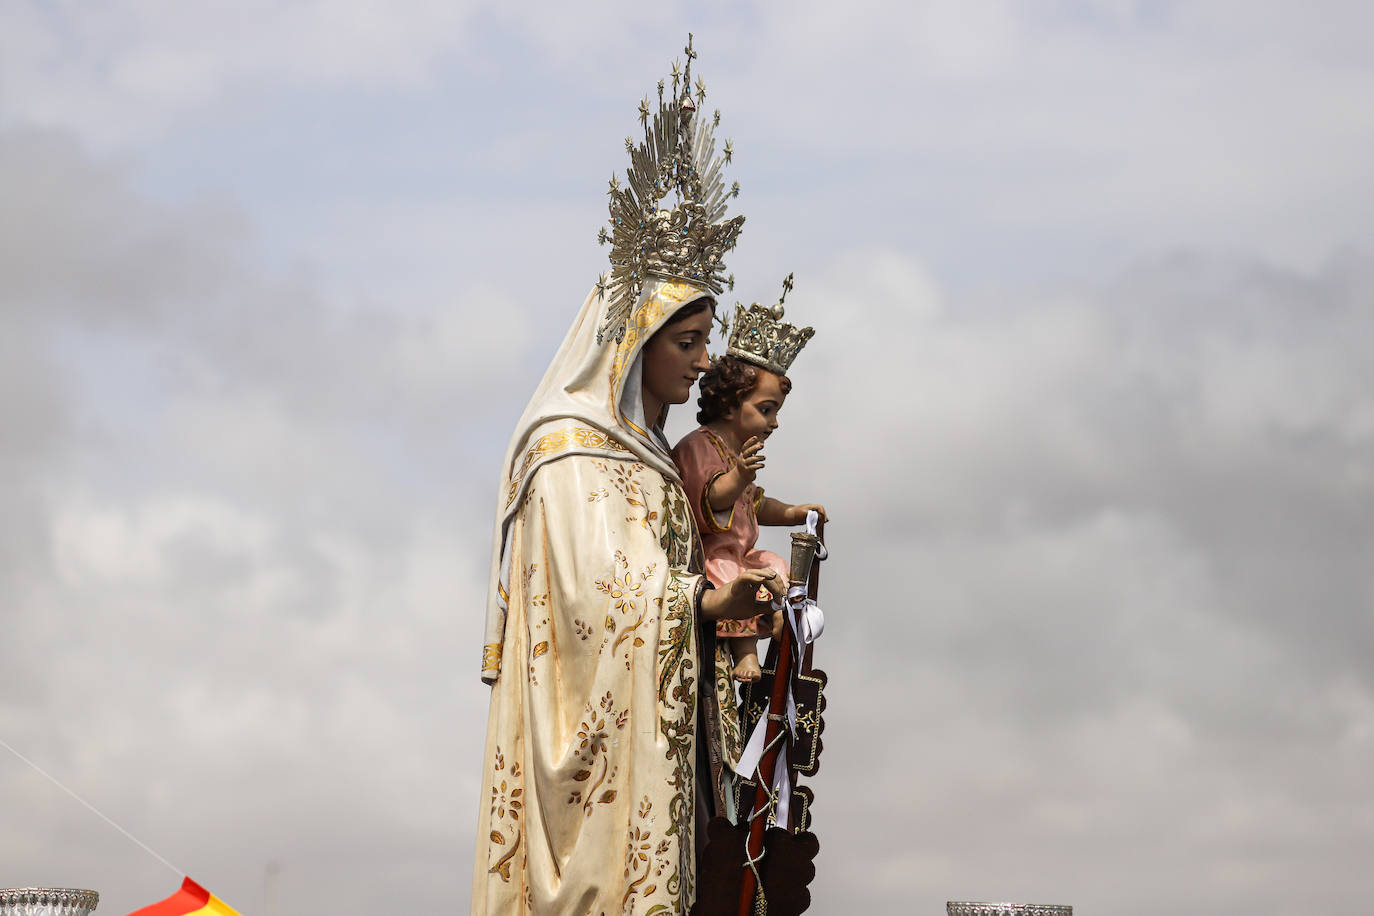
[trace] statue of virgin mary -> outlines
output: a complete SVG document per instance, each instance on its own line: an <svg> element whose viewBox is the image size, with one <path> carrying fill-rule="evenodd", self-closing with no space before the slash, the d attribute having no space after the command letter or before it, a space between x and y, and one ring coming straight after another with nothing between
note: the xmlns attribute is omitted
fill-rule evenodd
<svg viewBox="0 0 1374 916"><path fill-rule="evenodd" d="M685 75L674 64L673 89L651 119L647 102L640 106L646 141L632 151L628 185L611 187L612 270L597 281L516 427L500 482L481 677L491 686L472 903L473 914L686 914L695 898L700 823L716 813L730 815L726 781L740 750L727 664L714 645L714 620L758 615L757 588L782 592L773 570L744 570L735 581L713 591L702 575L698 534L661 427L669 404L686 402L696 377L707 367L706 344L722 279L720 257L732 247L744 218L723 219L725 199L709 123L698 124L689 70L693 54L689 40ZM676 189L678 205L664 210L663 196Z"/></svg>

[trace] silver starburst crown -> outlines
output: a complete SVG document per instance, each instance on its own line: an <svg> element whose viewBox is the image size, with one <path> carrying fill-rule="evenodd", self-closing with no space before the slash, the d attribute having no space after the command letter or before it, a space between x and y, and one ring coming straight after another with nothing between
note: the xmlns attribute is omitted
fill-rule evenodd
<svg viewBox="0 0 1374 916"><path fill-rule="evenodd" d="M785 375L796 357L815 333L812 327L800 328L782 321L784 314L784 300L793 287L794 274L790 273L783 283L783 292L778 302L769 307L754 303L746 310L742 304L737 304L727 349L728 354L766 369L778 375Z"/></svg>
<svg viewBox="0 0 1374 916"><path fill-rule="evenodd" d="M692 284L714 294L733 287L733 276L724 277L723 255L734 247L745 217L724 218L728 198L739 196L738 182L726 188L721 169L733 159L733 144L727 139L719 157L715 154L714 131L721 117L718 109L710 119L697 116L707 92L699 75L693 88L691 69L696 56L689 33L685 69L675 61L671 70L671 91L665 93L665 80L658 80L656 111L647 97L639 103L639 116L644 128L644 139L637 144L627 136L625 146L631 160L625 186L614 175L609 182L609 231L602 227L598 241L611 243L609 279L598 280L597 289L610 300L607 316L598 332L598 343L608 337L623 340L626 321L647 279L659 278ZM664 200L676 191L676 202Z"/></svg>

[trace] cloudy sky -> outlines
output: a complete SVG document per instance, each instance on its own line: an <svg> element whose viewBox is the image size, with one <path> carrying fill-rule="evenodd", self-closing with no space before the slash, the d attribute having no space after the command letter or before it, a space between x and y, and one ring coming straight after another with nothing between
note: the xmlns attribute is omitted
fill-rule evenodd
<svg viewBox="0 0 1374 916"><path fill-rule="evenodd" d="M822 844L814 912L940 913L947 898L1072 903L1080 914L1287 914L1365 905L1374 889L1374 460L1374 14L1368 4L1134 0L525 4L432 0L0 1L0 737L246 915L466 911L487 693L476 674L494 487L509 429L606 256L594 240L637 104L694 31L710 106L720 106L748 223L732 264L743 299L768 299L793 269L792 314L815 325L763 482L773 494L831 508L827 634L816 655L833 679L815 822ZM0 883L92 886L115 915L170 894L179 876L1 749Z"/></svg>

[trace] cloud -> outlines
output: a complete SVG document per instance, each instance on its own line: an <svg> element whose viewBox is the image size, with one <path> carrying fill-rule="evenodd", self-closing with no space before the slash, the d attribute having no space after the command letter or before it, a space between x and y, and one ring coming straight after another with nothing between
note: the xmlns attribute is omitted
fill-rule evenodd
<svg viewBox="0 0 1374 916"><path fill-rule="evenodd" d="M1286 906L1304 885L1342 886L1347 851L1369 842L1355 798L1374 747L1374 694L1361 660L1368 655L1366 525L1354 510L1365 487L1354 458L1366 444L1369 258L1351 251L1311 275L1199 252L1146 261L1104 288L1011 302L954 295L909 254L857 249L823 264L791 308L801 318L824 302L822 332L801 357L766 485L781 497L824 500L836 517L826 596L834 617L820 654L835 681L816 821L825 845L816 907L968 895L1056 899L1128 912L1138 873L1174 875L1170 900L1203 900L1222 913ZM6 581L19 624L4 667L34 698L2 708L6 735L183 866L251 906L268 859L279 863L281 900L395 906L395 882L410 878L415 907L465 897L468 822L485 697L445 648L467 646L484 577L488 485L518 394L473 406L470 393L514 378L533 305L404 314L338 308L299 277L263 270L245 233L203 233L205 211L154 205L74 148L65 159L24 133L2 145L29 180L56 162L81 201L53 192L29 254L77 269L17 274L6 319L55 420L41 451L18 456L7 499L26 510L33 563ZM69 802L13 768L6 777L39 837L4 841L22 868L61 841L73 865L131 908L164 880L143 855L65 810ZM163 240L177 240L206 281L198 288L165 266ZM70 276L107 277L123 294L90 304ZM514 342L514 361L490 355L491 335ZM492 430L472 455L464 428ZM81 233L80 226L119 223L123 234ZM496 292L471 288L468 301L490 303ZM881 796L854 795L857 783L882 786Z"/></svg>
<svg viewBox="0 0 1374 916"><path fill-rule="evenodd" d="M882 251L838 258L789 309L822 327L791 373L796 384L770 448L767 488L780 498L826 502L835 557L824 579L833 618L818 654L833 679L826 771L818 781L818 830L846 849L862 835L869 869L848 871L837 849L828 865L844 876L817 900L824 910L858 898L880 911L897 898L1043 899L1129 912L1163 905L1242 913L1298 910L1311 887L1345 888L1357 868L1347 850L1369 846L1361 784L1370 759L1374 684L1365 661L1374 645L1367 554L1374 530L1365 515L1369 482L1357 457L1367 451L1368 353L1374 337L1363 303L1374 289L1369 254L1342 253L1314 274L1296 274L1254 261L1192 252L1144 262L1104 288L1040 300L970 303L942 292L916 262ZM1139 874L1169 875L1168 888L1140 883ZM857 803L849 782L880 787Z"/></svg>
<svg viewBox="0 0 1374 916"><path fill-rule="evenodd" d="M192 109L221 101L224 94L249 85L367 88L415 87L429 80L438 61L462 46L473 10L470 5L426 0L386 3L358 0L344 4L320 4L305 0L185 5L154 0L126 0L97 8L24 2L8 6L0 22L3 100L11 115L42 125L77 129L101 143L119 144L162 133L176 117Z"/></svg>
<svg viewBox="0 0 1374 916"><path fill-rule="evenodd" d="M851 247L855 220L867 221L894 246L920 252L940 273L991 285L1079 284L1125 268L1144 252L1183 246L1253 252L1281 267L1315 271L1333 248L1371 233L1366 211L1350 205L1350 189L1367 187L1371 116L1361 102L1374 76L1355 51L1352 36L1368 31L1368 13L1345 2L1253 15L1232 4L1038 3L806 4L771 7L742 43L749 52L723 62L714 57L716 93L737 143L739 169L767 163L742 183L747 193L765 197L764 212L784 211L777 226L808 225L790 246L829 251ZM863 194L855 172L870 175L882 190ZM803 170L787 167L793 160L815 164Z"/></svg>
<svg viewBox="0 0 1374 916"><path fill-rule="evenodd" d="M883 912L960 897L1056 900L1128 916L1166 907L1246 914L1350 905L1373 841L1365 785L1374 755L1369 572L1370 292L1368 177L1366 14L1347 4L1300 11L1117 3L796 6L692 11L702 67L735 145L750 230L732 263L743 299L763 299L800 266L788 312L814 326L764 481L770 493L826 503L835 518L824 600L832 620L818 655L834 679L816 814L823 848L815 909ZM465 899L486 692L472 675L494 479L511 424L591 279L602 178L617 156L635 104L688 31L686 12L657 6L578 16L367 5L173 9L130 2L94 12L23 4L0 12L0 506L0 597L9 629L0 650L0 734L245 911L261 908L265 867L274 861L281 912L451 908ZM91 884L125 912L171 889L166 870L13 760L0 767L10 810L0 856L33 881Z"/></svg>
<svg viewBox="0 0 1374 916"><path fill-rule="evenodd" d="M467 646L484 590L490 486L507 430L488 434L483 406L466 406L473 391L506 383L530 337L526 303L479 285L453 287L448 308L417 305L404 314L335 306L313 290L307 279L266 269L235 212L155 204L62 134L11 129L0 133L3 194L22 203L0 219L8 266L0 282L8 383L0 403L6 437L0 585L11 629L0 654L8 701L0 705L3 736L153 846L252 909L267 859L279 861L281 900L321 899L334 908L395 903L386 886L344 889L334 878L347 863L397 877L445 870L472 841L451 815L476 793L475 746L440 719L480 720L484 705L452 698L456 667L447 648ZM12 867L40 879L50 850L63 848L67 868L103 889L108 906L130 909L160 895L167 880L143 853L12 759L0 773L16 803L3 844ZM413 884L422 894L458 892L456 876L446 884Z"/></svg>

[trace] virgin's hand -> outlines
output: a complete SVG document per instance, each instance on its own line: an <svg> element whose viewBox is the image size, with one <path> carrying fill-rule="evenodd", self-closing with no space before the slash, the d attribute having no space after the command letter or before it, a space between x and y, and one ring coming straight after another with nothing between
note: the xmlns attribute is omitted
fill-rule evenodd
<svg viewBox="0 0 1374 916"><path fill-rule="evenodd" d="M763 468L765 463L765 457L762 450L764 445L763 441L757 437L751 437L744 444L741 450L739 466L741 475L746 481L751 482L755 479L757 472Z"/></svg>
<svg viewBox="0 0 1374 916"><path fill-rule="evenodd" d="M785 584L774 569L752 569L742 571L737 577L719 588L709 590L702 596L701 607L702 613L708 620L729 619L745 619L769 612L771 606L769 602L756 601L756 595L761 585L774 597L781 598L786 592Z"/></svg>

